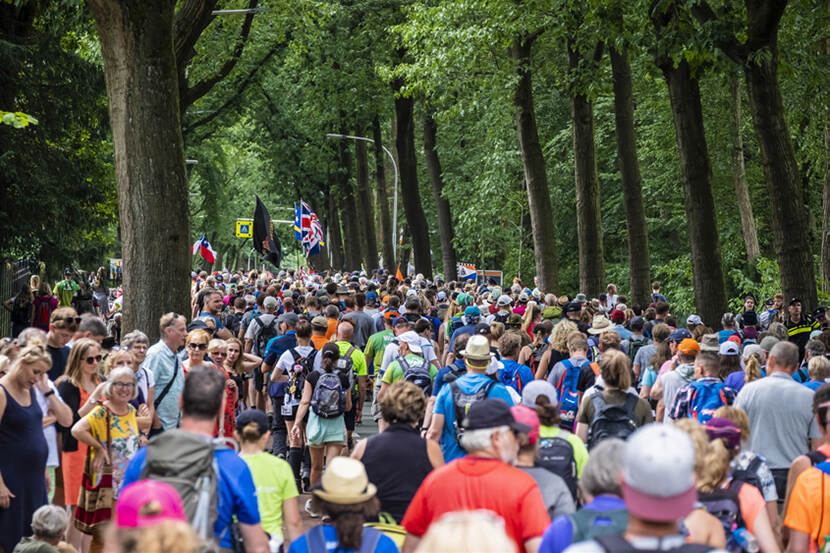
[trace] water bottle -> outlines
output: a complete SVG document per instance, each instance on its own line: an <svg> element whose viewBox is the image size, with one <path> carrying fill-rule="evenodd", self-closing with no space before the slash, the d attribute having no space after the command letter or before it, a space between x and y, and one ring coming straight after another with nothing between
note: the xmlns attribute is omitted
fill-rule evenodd
<svg viewBox="0 0 830 553"><path fill-rule="evenodd" d="M742 549L748 553L758 553L760 549L756 538L745 528L738 528L732 531L732 535L738 545L740 545Z"/></svg>

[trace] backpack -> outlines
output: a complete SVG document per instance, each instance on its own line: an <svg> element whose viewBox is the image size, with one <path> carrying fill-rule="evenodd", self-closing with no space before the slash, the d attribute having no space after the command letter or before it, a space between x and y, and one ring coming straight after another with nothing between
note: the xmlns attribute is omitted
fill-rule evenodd
<svg viewBox="0 0 830 553"><path fill-rule="evenodd" d="M307 532L306 537L306 541L308 553L327 553L329 549L324 533L324 525L318 525ZM377 550L380 539L383 533L378 530L364 526L362 530L361 547L354 553L373 553ZM339 544L335 549L335 551L341 550Z"/></svg>
<svg viewBox="0 0 830 553"><path fill-rule="evenodd" d="M353 369L354 363L352 355L356 348L354 346L350 346L348 350L336 361L334 368L335 371L343 373L347 376L349 384L349 388L351 391L353 401L357 400L359 396L358 392L355 389L355 374Z"/></svg>
<svg viewBox="0 0 830 553"><path fill-rule="evenodd" d="M454 381L462 376L466 373L466 366L459 367L453 363L453 364L448 365L449 371L443 375L442 380L445 383L449 383Z"/></svg>
<svg viewBox="0 0 830 553"><path fill-rule="evenodd" d="M404 381L413 383L421 389L426 397L431 396L432 382L430 375L429 365L426 360L419 356L420 362L416 365L410 365L403 356L397 359L404 375Z"/></svg>
<svg viewBox="0 0 830 553"><path fill-rule="evenodd" d="M530 358L530 367L534 375L535 375L539 365L542 357L546 351L550 348L550 344L548 342L544 342L544 343L532 350Z"/></svg>
<svg viewBox="0 0 830 553"><path fill-rule="evenodd" d="M48 327L50 321L52 310L51 301L50 303L51 296L49 299L45 299L38 297L39 302L37 320L37 321L41 327Z"/></svg>
<svg viewBox="0 0 830 553"><path fill-rule="evenodd" d="M628 523L628 513L627 509L616 509L602 512L584 509L580 509L574 513L567 515L571 522L572 528L572 538L571 543L576 543L593 539L599 536L620 534L626 530Z"/></svg>
<svg viewBox="0 0 830 553"><path fill-rule="evenodd" d="M727 405L727 401L723 391L726 386L723 382L711 383L693 382L688 385L692 387L692 394L689 403L689 416L697 420L702 424L706 422L712 418L715 411L722 406Z"/></svg>
<svg viewBox="0 0 830 553"><path fill-rule="evenodd" d="M346 409L346 393L342 388L340 376L336 371L328 372L320 371L320 376L314 388L310 402L310 406L314 413L321 418L328 419L335 418L345 413Z"/></svg>
<svg viewBox="0 0 830 553"><path fill-rule="evenodd" d="M503 324L505 324L507 321L509 317L510 313L500 311L495 314L493 318L494 322L499 322Z"/></svg>
<svg viewBox="0 0 830 553"><path fill-rule="evenodd" d="M213 540L213 529L218 513L218 485L219 471L214 452L226 448L225 440L206 441L204 437L182 430L174 429L158 435L149 442L146 451L146 460L139 479L150 479L166 483L175 488L181 498L186 515L193 528L202 539Z"/></svg>
<svg viewBox="0 0 830 553"><path fill-rule="evenodd" d="M754 487L763 494L763 489L762 484L758 476L758 470L763 463L763 459L759 456L756 455L749 464L746 469L740 469L732 471L731 474L733 480L742 482L750 485Z"/></svg>
<svg viewBox="0 0 830 553"><path fill-rule="evenodd" d="M239 331L244 313L232 313L227 316L223 322L226 327L235 335L237 335Z"/></svg>
<svg viewBox="0 0 830 553"><path fill-rule="evenodd" d="M692 543L683 543L682 545L668 549L644 549L636 548L632 545L620 534L598 535L593 538L606 553L707 553L717 551L710 546Z"/></svg>
<svg viewBox="0 0 830 553"><path fill-rule="evenodd" d="M287 383L288 391L285 395L285 402L290 404L292 399L297 400L301 399L305 382L308 375L313 371L313 367L317 351L316 349L312 349L307 356L301 356L295 348L288 349L294 359L294 364ZM300 370L296 370L299 366Z"/></svg>
<svg viewBox="0 0 830 553"><path fill-rule="evenodd" d="M641 337L637 336L632 336L628 342L628 356L631 366L633 367L636 356L640 349L645 346L649 344L649 340L644 336ZM640 339L634 339L636 338L642 338Z"/></svg>
<svg viewBox="0 0 830 553"><path fill-rule="evenodd" d="M461 391L460 387L456 381L450 382L455 418L453 425L454 434L457 442L463 434L463 421L471 405L476 402L487 398L492 388L496 382L491 379L472 394L467 394Z"/></svg>
<svg viewBox="0 0 830 553"><path fill-rule="evenodd" d="M499 382L514 389L521 395L524 384L521 380L519 369L520 365L517 363L510 368L504 367L498 371L498 376Z"/></svg>
<svg viewBox="0 0 830 553"><path fill-rule="evenodd" d="M256 339L254 345L254 353L260 356L264 354L268 343L270 340L278 335L277 324L277 318L275 315L272 320L267 324L262 322L261 318L255 318L253 322L257 325L259 332L256 336Z"/></svg>
<svg viewBox="0 0 830 553"><path fill-rule="evenodd" d="M562 362L566 369L556 387L557 393L559 398L560 426L566 430L573 431L574 426L579 404L579 393L577 389L577 385L582 366L576 367L567 359Z"/></svg>
<svg viewBox="0 0 830 553"><path fill-rule="evenodd" d="M818 450L808 452L807 456L811 462L811 466L815 466L827 460L829 458L824 453Z"/></svg>
<svg viewBox="0 0 830 553"><path fill-rule="evenodd" d="M539 455L536 465L549 471L561 477L565 482L575 502L577 501L577 467L575 459L573 446L568 440L560 436L549 438L540 438L539 443Z"/></svg>
<svg viewBox="0 0 830 553"><path fill-rule="evenodd" d="M740 529L745 529L745 523L740 510L739 491L743 483L733 479L726 489L717 489L709 493L698 493L698 500L707 511L718 519L723 526L726 538L726 550L732 553L740 553L744 550L735 538L735 532Z"/></svg>
<svg viewBox="0 0 830 553"><path fill-rule="evenodd" d="M449 334L448 338L451 338L454 332L465 325L460 317L453 317L450 319L449 330Z"/></svg>
<svg viewBox="0 0 830 553"><path fill-rule="evenodd" d="M24 325L28 326L30 322L30 316L33 304L29 303L22 304L15 300L12 307L11 318L12 323L19 325Z"/></svg>
<svg viewBox="0 0 830 553"><path fill-rule="evenodd" d="M601 441L608 438L619 438L625 440L638 428L635 420L635 410L639 397L631 393L626 394L625 402L621 405L617 404L608 404L604 399L601 391L596 391L591 398L594 409L594 413L589 431L588 450L592 448Z"/></svg>

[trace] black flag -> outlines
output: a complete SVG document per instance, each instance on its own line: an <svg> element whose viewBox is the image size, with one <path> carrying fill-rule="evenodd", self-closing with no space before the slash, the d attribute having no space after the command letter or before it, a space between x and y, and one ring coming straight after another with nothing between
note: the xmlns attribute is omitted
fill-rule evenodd
<svg viewBox="0 0 830 553"><path fill-rule="evenodd" d="M253 233L254 248L263 256L265 260L271 263L278 269L281 257L281 245L274 231L269 212L259 197L257 195L256 200L256 205L254 218Z"/></svg>

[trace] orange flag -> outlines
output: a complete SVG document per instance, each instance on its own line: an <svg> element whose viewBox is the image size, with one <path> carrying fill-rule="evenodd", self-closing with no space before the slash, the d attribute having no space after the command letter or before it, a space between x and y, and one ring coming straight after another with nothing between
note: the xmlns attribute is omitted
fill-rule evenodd
<svg viewBox="0 0 830 553"><path fill-rule="evenodd" d="M395 274L397 280L403 282L404 278L400 270L400 264L398 264L396 272L396 276Z"/></svg>

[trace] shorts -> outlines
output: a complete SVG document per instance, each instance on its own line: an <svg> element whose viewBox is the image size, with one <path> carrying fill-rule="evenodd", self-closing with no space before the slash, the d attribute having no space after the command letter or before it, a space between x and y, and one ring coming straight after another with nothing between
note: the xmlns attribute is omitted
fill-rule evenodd
<svg viewBox="0 0 830 553"><path fill-rule="evenodd" d="M253 371L254 384L257 391L261 391L264 386L264 376L261 370L260 366L256 366Z"/></svg>
<svg viewBox="0 0 830 553"><path fill-rule="evenodd" d="M356 414L357 408L356 404L353 404L352 409L344 413L343 417L344 417L345 426L347 431L354 431L356 426Z"/></svg>
<svg viewBox="0 0 830 553"><path fill-rule="evenodd" d="M372 401L371 406L371 411L372 417L375 422L379 422L382 418L380 406L377 398L380 390L380 386L374 387L374 392Z"/></svg>
<svg viewBox="0 0 830 553"><path fill-rule="evenodd" d="M296 417L298 411L299 405L293 405L291 414L289 415L283 413L282 416L284 420L289 421L293 421L297 418Z"/></svg>
<svg viewBox="0 0 830 553"><path fill-rule="evenodd" d="M343 416L327 419L321 418L311 411L309 415L308 423L306 427L306 433L307 443L309 447L322 447L327 444L336 444L345 445L346 435Z"/></svg>

